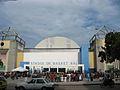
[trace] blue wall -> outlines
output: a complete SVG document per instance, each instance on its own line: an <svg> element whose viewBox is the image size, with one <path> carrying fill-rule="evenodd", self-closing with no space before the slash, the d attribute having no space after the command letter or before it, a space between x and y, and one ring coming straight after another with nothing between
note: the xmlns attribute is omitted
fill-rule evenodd
<svg viewBox="0 0 120 90"><path fill-rule="evenodd" d="M88 47L89 49L88 45L82 45L81 50L81 63L84 64L85 69L85 73L89 72L89 60L88 53L89 55Z"/></svg>

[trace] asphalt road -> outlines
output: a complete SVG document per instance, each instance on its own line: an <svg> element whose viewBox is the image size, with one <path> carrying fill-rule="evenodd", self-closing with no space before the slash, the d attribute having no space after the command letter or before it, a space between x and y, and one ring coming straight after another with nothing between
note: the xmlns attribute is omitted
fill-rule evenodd
<svg viewBox="0 0 120 90"><path fill-rule="evenodd" d="M115 85L115 87L113 88L108 87L102 88L98 85L58 85L60 86L56 86L55 89L56 90L120 90L120 85ZM11 84L13 83L9 84L8 83L8 87L7 90L15 90L14 86L15 88L15 84Z"/></svg>
<svg viewBox="0 0 120 90"><path fill-rule="evenodd" d="M82 85L82 81L81 84L74 83L72 84L67 83L67 81L64 85L64 81L61 85L59 82L58 86L55 87L55 90L120 90L120 83L119 85L115 85L115 87L113 88L108 87L102 88L101 89L100 85ZM16 83L20 83L20 82L24 81L24 79L22 80L14 80L8 79L7 82L8 80L8 85L7 90L15 90L15 85ZM79 83L80 83L80 82L79 81Z"/></svg>
<svg viewBox="0 0 120 90"><path fill-rule="evenodd" d="M65 87L61 86L55 88L57 89L54 90L120 90L120 86L116 86L113 88L108 87L102 88L98 85L92 85L86 86L80 85L82 86L63 86Z"/></svg>

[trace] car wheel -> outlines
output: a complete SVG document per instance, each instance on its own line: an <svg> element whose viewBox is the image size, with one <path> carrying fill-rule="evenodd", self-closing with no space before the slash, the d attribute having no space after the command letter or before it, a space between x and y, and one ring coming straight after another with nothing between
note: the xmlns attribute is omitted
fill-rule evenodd
<svg viewBox="0 0 120 90"><path fill-rule="evenodd" d="M100 85L101 88L104 88L105 86L102 82Z"/></svg>
<svg viewBox="0 0 120 90"><path fill-rule="evenodd" d="M25 90L25 88L23 87L19 87L19 90Z"/></svg>
<svg viewBox="0 0 120 90"><path fill-rule="evenodd" d="M42 89L40 90L47 90L47 88L46 87L42 87Z"/></svg>

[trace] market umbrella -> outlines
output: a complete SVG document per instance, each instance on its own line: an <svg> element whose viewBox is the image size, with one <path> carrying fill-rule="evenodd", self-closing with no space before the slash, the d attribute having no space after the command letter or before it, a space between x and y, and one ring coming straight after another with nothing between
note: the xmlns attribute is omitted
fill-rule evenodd
<svg viewBox="0 0 120 90"><path fill-rule="evenodd" d="M24 72L29 70L22 68L24 67L19 67L14 69L11 71L15 71Z"/></svg>

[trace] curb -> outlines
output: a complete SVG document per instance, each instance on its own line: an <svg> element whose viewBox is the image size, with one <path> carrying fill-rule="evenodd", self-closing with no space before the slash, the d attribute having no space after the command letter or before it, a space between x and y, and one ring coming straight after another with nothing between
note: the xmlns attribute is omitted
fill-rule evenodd
<svg viewBox="0 0 120 90"><path fill-rule="evenodd" d="M55 84L55 86L87 86L96 85L100 85L102 83L86 83L80 84L76 83L72 84L74 83L70 84L66 84L62 83L64 84ZM115 83L115 85L120 85L120 83Z"/></svg>

